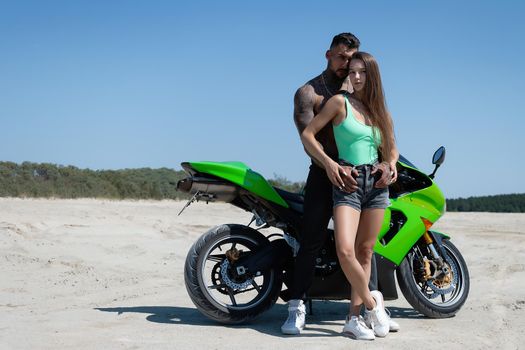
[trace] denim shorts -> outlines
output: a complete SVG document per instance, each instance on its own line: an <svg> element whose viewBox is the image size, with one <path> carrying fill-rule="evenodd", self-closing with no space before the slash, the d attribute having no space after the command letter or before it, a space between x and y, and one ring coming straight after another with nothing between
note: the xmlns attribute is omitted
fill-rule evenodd
<svg viewBox="0 0 525 350"><path fill-rule="evenodd" d="M384 209L390 205L388 187L382 188L375 188L374 185L381 178L381 173L377 172L372 175L373 166L377 164L367 164L354 167L358 171L358 175L356 179L358 188L354 192L350 193L341 190L335 186L333 186L333 199L334 207L341 205L347 205L359 211L367 209ZM347 166L352 164L343 161L339 161L339 164Z"/></svg>

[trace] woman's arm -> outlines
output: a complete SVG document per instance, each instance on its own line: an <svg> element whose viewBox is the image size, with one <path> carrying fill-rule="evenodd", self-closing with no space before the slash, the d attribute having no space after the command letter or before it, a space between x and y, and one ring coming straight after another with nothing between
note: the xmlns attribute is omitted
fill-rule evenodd
<svg viewBox="0 0 525 350"><path fill-rule="evenodd" d="M392 145L393 143L393 146L391 152L391 156L388 158L390 159L389 163L391 174L391 183L395 182L397 179L397 169L396 165L398 161L399 157L399 153L394 139Z"/></svg>
<svg viewBox="0 0 525 350"><path fill-rule="evenodd" d="M340 188L344 188L344 183L340 174L347 175L339 164L331 159L324 151L319 142L315 139L315 135L326 125L345 112L344 103L344 97L340 95L337 95L329 99L319 114L317 114L303 131L301 134L301 140L308 154L323 165L331 182L336 186Z"/></svg>
<svg viewBox="0 0 525 350"><path fill-rule="evenodd" d="M392 148L389 155L384 157L385 161L383 161L373 169L372 174L374 174L378 171L382 172L381 173L381 178L376 182L375 187L378 188L383 188L388 186L393 183L397 180L397 169L396 165L399 158L399 153L396 145L395 138L392 131L392 138L391 140L392 144Z"/></svg>

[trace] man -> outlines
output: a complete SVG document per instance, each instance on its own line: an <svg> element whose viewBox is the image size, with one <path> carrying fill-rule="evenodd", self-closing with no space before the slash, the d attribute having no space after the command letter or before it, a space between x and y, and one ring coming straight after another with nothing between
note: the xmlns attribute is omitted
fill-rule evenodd
<svg viewBox="0 0 525 350"><path fill-rule="evenodd" d="M333 212L332 185L322 165L312 158L312 162L306 184L305 191L303 220L300 238L300 247L295 262L293 281L290 287L290 299L288 303L288 318L281 328L283 334L299 334L305 326L305 307L303 299L312 282L315 268L315 261L322 246L326 239L327 227ZM359 49L360 43L359 39L351 33L341 33L334 37L329 49L326 53L327 67L320 75L314 78L298 89L294 97L294 120L300 135L312 119L322 108L328 99L342 90L353 91L348 79L348 64L353 54ZM327 154L336 161L339 159L331 124L318 133L317 139ZM345 174L341 167L338 175L345 179L346 191L353 192L357 187L357 183L354 178L358 174ZM377 289L377 280L375 262L373 258L370 285L371 289ZM400 327L391 320L391 329L396 330ZM383 174L390 173L384 170Z"/></svg>

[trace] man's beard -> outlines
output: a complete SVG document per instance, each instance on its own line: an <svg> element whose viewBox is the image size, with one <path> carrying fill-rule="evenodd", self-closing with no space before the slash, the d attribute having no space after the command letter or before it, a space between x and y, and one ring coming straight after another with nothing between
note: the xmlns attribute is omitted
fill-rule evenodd
<svg viewBox="0 0 525 350"><path fill-rule="evenodd" d="M335 70L335 74L340 80L344 80L348 75L348 70L344 69L340 69L336 71Z"/></svg>

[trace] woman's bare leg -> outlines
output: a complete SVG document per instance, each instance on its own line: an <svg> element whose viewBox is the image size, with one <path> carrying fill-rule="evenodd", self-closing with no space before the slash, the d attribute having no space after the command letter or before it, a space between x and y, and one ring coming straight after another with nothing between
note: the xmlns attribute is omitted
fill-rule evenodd
<svg viewBox="0 0 525 350"><path fill-rule="evenodd" d="M357 210L349 206L340 205L334 208L334 214L335 234L337 254L342 268L352 287L352 302L351 315L357 315L359 310L357 306L360 306L359 302L363 302L368 309L372 309L376 304L368 288L369 277L361 265L357 258L355 249L356 243L356 239L361 213Z"/></svg>
<svg viewBox="0 0 525 350"><path fill-rule="evenodd" d="M371 269L371 261L373 254L373 248L376 242L384 217L384 209L366 209L362 211L357 233L355 246L356 256L367 276L367 283L370 279Z"/></svg>

